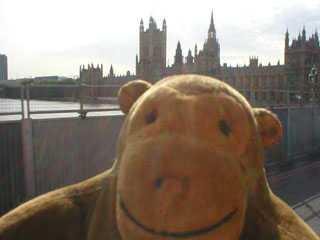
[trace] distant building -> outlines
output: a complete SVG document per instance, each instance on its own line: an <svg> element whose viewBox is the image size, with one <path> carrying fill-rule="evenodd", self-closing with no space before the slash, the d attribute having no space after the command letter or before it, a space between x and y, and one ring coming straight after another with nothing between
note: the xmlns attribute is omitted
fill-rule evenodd
<svg viewBox="0 0 320 240"><path fill-rule="evenodd" d="M100 85L102 84L103 74L103 67L102 63L100 68L99 63L96 68L95 68L92 63L91 66L88 64L87 70L83 64L82 68L80 65L80 83L88 85Z"/></svg>
<svg viewBox="0 0 320 240"><path fill-rule="evenodd" d="M101 84L106 85L120 86L130 81L136 79L143 79L151 83L155 83L164 77L177 74L200 74L215 77L224 81L237 89L253 104L262 105L287 102L289 97L291 101L297 98L297 94L301 96L303 102L312 96L302 93L310 91L310 87L307 79L312 67L315 66L320 70L320 53L319 38L317 29L308 40L306 37L306 31L304 27L302 33L290 43L288 29L285 34L284 59L284 65L280 65L280 61L274 65L269 64L264 66L260 63L258 57L249 57L249 65L232 67L226 63L220 64L220 43L218 41L212 13L207 36L202 49L198 49L196 44L193 53L190 48L186 57L183 56L182 45L180 41L178 42L174 59L174 63L170 66L166 64L167 25L165 19L163 20L162 29L158 29L156 22L152 16L149 20L149 27L145 31L143 20L140 21L139 34L139 55L136 56L136 75L131 75L129 71L124 75L115 75L112 64L108 76L102 78L102 71L98 74ZM87 70L80 71L80 79L86 78L85 82L88 84L93 81L89 73L97 71L89 67ZM316 90L319 91L320 85L319 83ZM320 95L315 96L320 99Z"/></svg>
<svg viewBox="0 0 320 240"><path fill-rule="evenodd" d="M162 26L162 30L158 29L155 20L150 16L149 24L149 28L144 32L144 26L142 18L140 22L139 43L139 61L137 55L136 60L136 70L137 78L147 80L152 83L157 81L166 75L166 48L167 30L166 21L164 18Z"/></svg>
<svg viewBox="0 0 320 240"><path fill-rule="evenodd" d="M200 74L215 77L224 81L241 91L247 98L251 102L256 102L260 104L267 103L280 103L285 101L288 97L292 99L296 98L297 93L292 92L289 97L285 92L278 91L275 94L274 90L288 90L301 92L310 91L307 79L312 67L315 66L320 70L320 52L318 32L316 31L307 41L305 28L303 27L302 35L299 33L298 39L293 39L291 45L289 42L289 36L288 29L285 35L285 44L284 65L280 65L280 61L275 65L269 64L263 67L258 61L258 57L249 57L249 66L241 66L232 67L225 63L221 66L220 61L220 45L217 39L213 18L213 13L211 16L207 39L205 41L201 50L195 44L194 55L190 49L185 59L182 53L181 42L178 42L174 59L174 63L170 66L163 67L157 63L164 61L160 56L157 56L156 48L166 49L166 31L167 27L164 19L162 31L156 28L156 24L154 19L150 17L149 28L144 32L142 19L140 23L140 51L139 62L137 55L136 62L137 78L146 80L152 83L166 76L178 74ZM164 57L166 53L161 53ZM309 95L305 95L307 99Z"/></svg>
<svg viewBox="0 0 320 240"><path fill-rule="evenodd" d="M320 57L319 38L317 30L307 41L305 27L303 27L302 34L301 36L300 31L297 39L293 39L291 45L289 43L289 36L288 29L285 35L285 47L284 62L286 69L285 69L287 77L288 83L288 88L297 88L303 90L308 90L307 77L310 72L311 68L315 65L320 67L319 63Z"/></svg>
<svg viewBox="0 0 320 240"><path fill-rule="evenodd" d="M121 86L126 83L128 82L136 79L136 75L133 75L129 72L131 71L127 71L126 75L116 75L113 69L113 66L111 65L108 76L107 76L103 78L104 82L104 84L108 85L117 86Z"/></svg>
<svg viewBox="0 0 320 240"><path fill-rule="evenodd" d="M212 76L217 76L220 72L220 45L217 39L216 32L213 19L213 14L211 14L211 18L209 27L208 31L208 35L203 46L203 49L198 52L197 45L195 45L194 54L193 58L192 54L190 49L186 58L186 61L183 67L183 73L194 73L207 75Z"/></svg>
<svg viewBox="0 0 320 240"><path fill-rule="evenodd" d="M99 66L99 63L96 68L95 68L92 63L91 66L89 64L87 70L83 64L82 68L80 65L80 80L79 78L80 84L91 85L102 85L104 84L103 79L103 65ZM87 95L91 97L95 97L100 96L100 89L93 86L91 87L89 86L87 90L88 90Z"/></svg>
<svg viewBox="0 0 320 240"><path fill-rule="evenodd" d="M167 28L166 21L163 19L162 31L158 29L155 21L151 16L149 22L149 27L145 32L144 30L143 21L140 22L140 27L139 62L137 55L136 60L136 66L137 78L146 80L153 83L166 76L177 74L181 74L190 73L216 76L220 74L220 45L216 36L216 32L213 20L213 14L211 14L210 24L208 31L208 36L203 46L203 49L198 51L196 44L193 57L190 49L188 52L188 56L184 60L180 41L178 42L176 52L172 66L166 66L166 50Z"/></svg>
<svg viewBox="0 0 320 240"><path fill-rule="evenodd" d="M8 80L8 69L7 56L5 55L0 54L0 80Z"/></svg>

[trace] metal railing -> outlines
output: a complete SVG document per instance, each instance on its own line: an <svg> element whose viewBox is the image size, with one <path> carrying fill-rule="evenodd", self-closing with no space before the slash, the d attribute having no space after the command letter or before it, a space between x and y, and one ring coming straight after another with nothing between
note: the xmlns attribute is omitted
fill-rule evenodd
<svg viewBox="0 0 320 240"><path fill-rule="evenodd" d="M117 101L117 93L120 87L118 86L110 86L102 85L104 86L90 85L25 85L27 86L15 87L5 87L5 92L0 101L0 116L13 115L19 115L23 118L30 118L32 114L77 113L83 116L90 112L120 111Z"/></svg>
<svg viewBox="0 0 320 240"><path fill-rule="evenodd" d="M19 87L5 87L4 95L0 100L0 116L13 115L19 115L23 118L29 118L34 114L49 114L72 113L78 113L80 117L85 115L89 112L119 111L119 107L117 101L117 96L120 86L94 85L28 85ZM320 92L309 92L301 91L279 90L245 89L238 89L239 92L246 97L249 103L254 107L264 107L268 108L297 106L320 105Z"/></svg>
<svg viewBox="0 0 320 240"><path fill-rule="evenodd" d="M3 98L0 98L0 116L15 115L19 115L23 116L23 114L25 111L25 105L23 100L24 98L24 89L21 87L11 87L9 92L13 92L16 94L10 94L13 95L12 98L6 98L6 96L0 96Z"/></svg>

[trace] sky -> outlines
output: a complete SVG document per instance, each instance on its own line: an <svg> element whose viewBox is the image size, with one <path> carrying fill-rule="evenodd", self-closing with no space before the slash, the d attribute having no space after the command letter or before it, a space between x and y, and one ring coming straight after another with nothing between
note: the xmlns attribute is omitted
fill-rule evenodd
<svg viewBox="0 0 320 240"><path fill-rule="evenodd" d="M153 16L160 28L165 17L167 24L167 64L172 65L177 42L180 41L184 57L190 48L193 52L195 44L201 49L206 38L212 11L218 39L220 43L220 62L233 66L238 66L248 65L250 56L258 56L259 60L263 65L280 63L284 63L284 38L287 27L292 41L305 26L308 39L318 28L320 32L320 0L270 0L266 1L252 0L233 1L177 0L119 0L115 1L105 0L0 0L0 53L8 56L8 71L9 79L23 78L54 75L72 77L79 77L79 66L90 64L104 64L104 75L108 74L111 63L116 74L124 74L128 71L135 74L135 60L139 50L139 23L143 18L145 29L148 25L150 16Z"/></svg>

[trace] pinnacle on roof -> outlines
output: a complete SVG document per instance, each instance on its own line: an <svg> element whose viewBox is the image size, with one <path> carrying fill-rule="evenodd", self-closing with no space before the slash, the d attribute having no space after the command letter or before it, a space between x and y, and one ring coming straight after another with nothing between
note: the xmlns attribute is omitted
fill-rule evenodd
<svg viewBox="0 0 320 240"><path fill-rule="evenodd" d="M149 29L152 29L150 28L156 29L157 27L156 23L152 16L150 16L149 23Z"/></svg>
<svg viewBox="0 0 320 240"><path fill-rule="evenodd" d="M150 16L149 23L151 25L155 24L155 22L152 16Z"/></svg>
<svg viewBox="0 0 320 240"><path fill-rule="evenodd" d="M164 17L162 28L163 31L166 31L167 26L166 25L166 21Z"/></svg>
<svg viewBox="0 0 320 240"><path fill-rule="evenodd" d="M305 26L303 26L302 34L302 38L305 42L306 38L306 33Z"/></svg>
<svg viewBox="0 0 320 240"><path fill-rule="evenodd" d="M215 28L213 18L213 12L212 10L210 24L208 32L208 39L210 38L214 38L215 36L216 31Z"/></svg>

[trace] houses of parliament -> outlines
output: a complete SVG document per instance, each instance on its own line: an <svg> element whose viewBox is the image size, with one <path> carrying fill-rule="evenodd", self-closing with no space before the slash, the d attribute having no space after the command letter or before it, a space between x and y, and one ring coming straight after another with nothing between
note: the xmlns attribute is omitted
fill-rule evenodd
<svg viewBox="0 0 320 240"><path fill-rule="evenodd" d="M83 83L94 85L107 85L120 86L129 81L136 79L143 79L152 83L156 82L164 77L179 74L200 74L214 77L226 82L237 89L250 100L274 102L282 102L287 98L293 99L298 95L294 92L306 92L310 91L310 87L308 83L308 75L314 65L320 70L320 55L319 38L317 29L307 40L305 26L297 38L293 39L290 44L288 29L285 34L284 43L284 64L269 65L263 66L259 62L257 57L249 57L249 65L241 67L232 67L225 64L221 65L220 60L220 45L217 38L213 17L213 14L211 14L207 38L204 42L202 49L195 46L193 53L190 49L187 56L183 56L180 42L178 41L174 59L174 63L170 66L166 64L167 32L167 28L166 19L163 20L161 29L157 27L157 23L153 17L150 17L148 27L145 31L144 23L141 19L139 29L139 55L136 56L136 75L133 75L128 71L126 75L120 76L115 76L112 64L109 73L106 77L103 77L103 66L94 67L93 65L86 67L80 67L80 78ZM308 94L304 94L302 98L308 98ZM293 91L289 94L286 94L287 91Z"/></svg>

